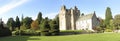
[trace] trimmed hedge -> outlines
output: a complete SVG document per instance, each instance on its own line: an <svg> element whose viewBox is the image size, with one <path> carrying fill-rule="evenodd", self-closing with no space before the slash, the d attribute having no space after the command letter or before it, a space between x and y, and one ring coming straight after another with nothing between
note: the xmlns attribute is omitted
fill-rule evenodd
<svg viewBox="0 0 120 41"><path fill-rule="evenodd" d="M60 31L60 35L69 35L80 34L84 34L95 33L95 32L87 30L66 30L64 31Z"/></svg>
<svg viewBox="0 0 120 41"><path fill-rule="evenodd" d="M15 35L20 35L18 34L22 35L33 36L40 36L41 35L39 30L39 32L33 30L27 29L29 30L25 30L15 31L14 30L12 34Z"/></svg>

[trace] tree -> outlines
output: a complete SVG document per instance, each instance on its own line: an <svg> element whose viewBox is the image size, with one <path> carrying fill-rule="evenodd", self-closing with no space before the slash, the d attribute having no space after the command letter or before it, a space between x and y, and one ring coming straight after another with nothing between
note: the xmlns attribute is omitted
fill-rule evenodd
<svg viewBox="0 0 120 41"><path fill-rule="evenodd" d="M114 27L115 25L115 30L116 30L120 29L120 14L116 15L115 16L113 22Z"/></svg>
<svg viewBox="0 0 120 41"><path fill-rule="evenodd" d="M109 23L112 18L113 20L112 15L112 13L110 7L107 7L105 17L105 25L108 26L109 26L110 23Z"/></svg>
<svg viewBox="0 0 120 41"><path fill-rule="evenodd" d="M31 29L35 30L39 29L39 25L37 20L36 20L32 22L31 25Z"/></svg>
<svg viewBox="0 0 120 41"><path fill-rule="evenodd" d="M84 16L84 13L82 13L81 16Z"/></svg>
<svg viewBox="0 0 120 41"><path fill-rule="evenodd" d="M16 16L16 24L15 22L16 26L16 28L17 26L20 31L20 25L21 27L20 21L18 16Z"/></svg>
<svg viewBox="0 0 120 41"><path fill-rule="evenodd" d="M101 18L100 17L98 18L100 22L100 25L96 27L98 27L97 30L99 30L100 32L102 31L103 32L105 31L105 23L104 23L105 21ZM98 29L99 28L99 29ZM101 31L100 30L101 30Z"/></svg>
<svg viewBox="0 0 120 41"><path fill-rule="evenodd" d="M50 32L50 27L48 18L46 16L45 20L42 21L42 24L40 24L41 29L40 27L41 33L42 36L46 36L50 35L50 34L49 30Z"/></svg>
<svg viewBox="0 0 120 41"><path fill-rule="evenodd" d="M39 12L37 18L38 24L40 24L42 20L42 14L43 13Z"/></svg>
<svg viewBox="0 0 120 41"><path fill-rule="evenodd" d="M50 23L51 33L53 35L58 35L59 33L59 27L56 21L54 20L53 19Z"/></svg>
<svg viewBox="0 0 120 41"><path fill-rule="evenodd" d="M1 19L0 24L0 37L3 36L11 36L12 34L8 27L3 26L5 25L3 21Z"/></svg>
<svg viewBox="0 0 120 41"><path fill-rule="evenodd" d="M32 19L31 17L25 17L23 20L23 25L28 29L32 28L31 27L31 24L33 20Z"/></svg>
<svg viewBox="0 0 120 41"><path fill-rule="evenodd" d="M10 28L13 32L14 30L15 24L15 20L14 22L13 18L9 18L7 22L7 24Z"/></svg>
<svg viewBox="0 0 120 41"><path fill-rule="evenodd" d="M59 27L59 14L55 16L55 20L57 25L58 25L58 29Z"/></svg>
<svg viewBox="0 0 120 41"><path fill-rule="evenodd" d="M112 30L116 29L114 27L114 21L112 20L110 20L110 29Z"/></svg>

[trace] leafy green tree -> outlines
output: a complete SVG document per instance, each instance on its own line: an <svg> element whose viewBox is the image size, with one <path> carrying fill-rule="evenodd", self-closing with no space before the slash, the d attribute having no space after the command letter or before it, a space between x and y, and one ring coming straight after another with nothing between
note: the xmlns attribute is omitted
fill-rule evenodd
<svg viewBox="0 0 120 41"><path fill-rule="evenodd" d="M31 17L25 17L23 21L23 25L28 29L32 28L31 27L31 24L33 20L32 19Z"/></svg>
<svg viewBox="0 0 120 41"><path fill-rule="evenodd" d="M9 18L7 22L7 24L13 32L15 28L14 29L15 25L15 20L14 22L13 18Z"/></svg>
<svg viewBox="0 0 120 41"><path fill-rule="evenodd" d="M39 12L37 18L38 24L40 24L42 20L42 14L43 13Z"/></svg>
<svg viewBox="0 0 120 41"><path fill-rule="evenodd" d="M105 22L104 24L105 21L101 18L100 17L98 18L100 22L100 25L96 27L99 27L97 29L99 33L99 31L102 32L100 31L104 32L105 30Z"/></svg>
<svg viewBox="0 0 120 41"><path fill-rule="evenodd" d="M113 18L112 17L112 13L110 7L107 7L105 17L105 25L108 26L109 26L111 18L112 20Z"/></svg>
<svg viewBox="0 0 120 41"><path fill-rule="evenodd" d="M20 22L19 17L17 15L16 17L16 24L15 22L16 26L16 28L17 26L19 30L21 25Z"/></svg>
<svg viewBox="0 0 120 41"><path fill-rule="evenodd" d="M42 24L40 24L41 29L40 27L41 33L42 36L46 36L50 35L50 31L49 33L50 29L50 27L49 22L47 17L46 16L45 20L42 21Z"/></svg>
<svg viewBox="0 0 120 41"><path fill-rule="evenodd" d="M113 22L114 27L115 25L115 30L116 30L120 29L120 14L116 15L115 16Z"/></svg>
<svg viewBox="0 0 120 41"><path fill-rule="evenodd" d="M59 14L55 16L55 20L57 25L58 25L58 29L59 27Z"/></svg>
<svg viewBox="0 0 120 41"><path fill-rule="evenodd" d="M53 19L50 23L51 33L53 35L58 35L59 33L59 27L56 21L54 20Z"/></svg>
<svg viewBox="0 0 120 41"><path fill-rule="evenodd" d="M114 21L112 20L110 20L110 29L112 30L116 29L114 27Z"/></svg>

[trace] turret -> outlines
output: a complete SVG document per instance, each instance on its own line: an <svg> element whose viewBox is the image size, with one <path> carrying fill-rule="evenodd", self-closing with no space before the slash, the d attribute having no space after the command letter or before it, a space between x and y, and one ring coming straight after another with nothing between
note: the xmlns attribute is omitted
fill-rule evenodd
<svg viewBox="0 0 120 41"><path fill-rule="evenodd" d="M66 10L66 6L64 4L61 8L61 10Z"/></svg>

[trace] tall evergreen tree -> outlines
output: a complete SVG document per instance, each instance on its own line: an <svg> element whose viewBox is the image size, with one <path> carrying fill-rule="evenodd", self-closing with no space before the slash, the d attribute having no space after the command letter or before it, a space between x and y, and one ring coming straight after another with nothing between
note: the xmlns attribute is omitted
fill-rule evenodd
<svg viewBox="0 0 120 41"><path fill-rule="evenodd" d="M105 17L105 25L108 26L109 26L110 23L109 23L112 18L112 13L110 7L107 7Z"/></svg>
<svg viewBox="0 0 120 41"><path fill-rule="evenodd" d="M37 18L38 23L40 24L42 20L42 14L43 13L39 12Z"/></svg>
<svg viewBox="0 0 120 41"><path fill-rule="evenodd" d="M21 25L20 22L19 17L17 15L16 17L16 24L15 22L16 26L16 28L17 26L19 30Z"/></svg>

